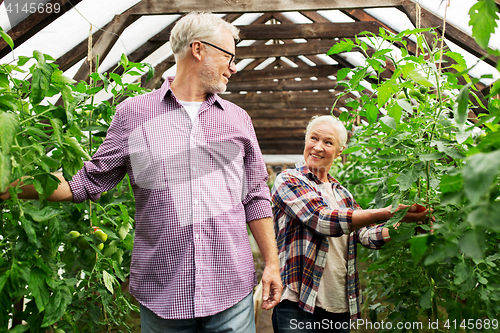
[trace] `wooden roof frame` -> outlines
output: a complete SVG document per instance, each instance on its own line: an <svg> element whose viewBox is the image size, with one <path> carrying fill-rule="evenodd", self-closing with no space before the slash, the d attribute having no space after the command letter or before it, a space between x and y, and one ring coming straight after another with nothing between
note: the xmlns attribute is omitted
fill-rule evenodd
<svg viewBox="0 0 500 333"><path fill-rule="evenodd" d="M398 33L368 14L364 8L394 7L406 14L414 25L416 21L416 6L413 0L243 0L235 2L224 0L199 1L195 0L143 0L117 16L104 27L93 34L93 55L99 54L101 63L125 29L143 15L184 14L193 11L208 11L226 14L224 18L231 23L245 13L264 13L264 15L249 25L239 26L241 39L257 40L250 46L236 46L236 60L251 58L255 60L232 78L227 86L228 94L224 94L223 98L233 101L245 109L252 118L262 151L266 154L302 154L304 129L311 116L317 114L330 114L332 105L338 92L333 91L337 82L332 78L338 70L346 66L353 67L339 55L331 57L339 64L335 65L329 64L316 55L326 53L338 38L351 38L363 31L378 33L380 27ZM8 32L17 47L54 20L54 16L34 13ZM486 52L477 45L472 37L447 21L445 37L477 57L487 56ZM168 41L174 22L127 56L133 61L140 62ZM63 72L87 56L88 41L84 40L56 61ZM154 78L143 84L150 89L161 85L163 73L176 63L171 55L156 66ZM421 27L437 27L437 32L441 34L442 18L421 7ZM351 23L333 23L316 12L319 10L340 10L355 21ZM313 22L309 24L293 24L281 12L299 12ZM50 0L51 4L59 3L64 12L82 0ZM88 80L89 66L85 62L75 75L74 80ZM257 71L253 69L269 57L276 57L276 61L265 69ZM4 41L0 39L0 55L5 56L10 50ZM485 57L485 62L494 65L500 60L492 55ZM338 114L348 96L338 103L333 112ZM299 66L294 68L281 58L286 57ZM317 66L310 66L298 56L304 56ZM416 48L413 42L407 41L410 52ZM263 25L272 19L281 24ZM291 40L302 38L307 43L296 43ZM270 40L276 40L271 46L264 43ZM387 76L392 75L388 66ZM479 96L485 103L484 96ZM495 0L499 6L500 0Z"/></svg>

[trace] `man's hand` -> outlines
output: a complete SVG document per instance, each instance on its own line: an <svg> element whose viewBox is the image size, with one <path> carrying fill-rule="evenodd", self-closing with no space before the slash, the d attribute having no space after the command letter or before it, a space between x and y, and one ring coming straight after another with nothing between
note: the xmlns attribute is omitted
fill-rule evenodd
<svg viewBox="0 0 500 333"><path fill-rule="evenodd" d="M283 287L282 285L278 267L266 266L263 273L262 278L262 297L263 301L262 305L262 309L268 310L279 304Z"/></svg>
<svg viewBox="0 0 500 333"><path fill-rule="evenodd" d="M281 296L282 286L279 269L279 262L276 241L274 235L273 222L271 217L250 221L249 226L263 256L265 263L265 267L262 278L262 297L263 301L262 308L268 310L274 307L279 303Z"/></svg>

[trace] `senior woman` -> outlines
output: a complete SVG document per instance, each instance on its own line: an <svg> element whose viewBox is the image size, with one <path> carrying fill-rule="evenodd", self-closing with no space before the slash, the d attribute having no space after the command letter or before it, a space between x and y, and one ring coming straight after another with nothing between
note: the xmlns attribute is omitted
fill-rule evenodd
<svg viewBox="0 0 500 333"><path fill-rule="evenodd" d="M284 286L280 304L275 307L272 318L275 333L292 332L314 332L318 331L341 332L349 332L350 319L360 319L360 306L362 301L356 264L356 242L372 249L378 249L390 240L388 229L381 224L373 224L388 221L392 216L391 207L363 210L355 201L351 194L329 174L333 161L340 155L347 141L347 132L342 123L332 116L315 116L309 123L306 130L304 154L305 164L299 164L293 169L287 169L277 176L272 191L273 211L279 255L282 282ZM427 211L419 213L408 212L402 221L423 221L427 215ZM404 209L409 206L400 205L396 210Z"/></svg>

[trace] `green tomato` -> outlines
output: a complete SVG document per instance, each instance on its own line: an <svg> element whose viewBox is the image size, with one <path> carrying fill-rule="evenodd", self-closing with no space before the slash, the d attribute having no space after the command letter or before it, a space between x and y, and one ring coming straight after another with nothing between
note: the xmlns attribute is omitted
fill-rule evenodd
<svg viewBox="0 0 500 333"><path fill-rule="evenodd" d="M81 235L80 234L78 231L73 230L68 233L68 235L67 239L69 239L69 243L73 243L77 241Z"/></svg>
<svg viewBox="0 0 500 333"><path fill-rule="evenodd" d="M99 251L102 251L104 247L104 243L100 243L96 246L98 250L99 248Z"/></svg>
<svg viewBox="0 0 500 333"><path fill-rule="evenodd" d="M419 91L411 89L408 94L421 102L425 102L425 98Z"/></svg>
<svg viewBox="0 0 500 333"><path fill-rule="evenodd" d="M96 229L95 232L94 232L97 237L103 242L105 242L109 236L100 229Z"/></svg>
<svg viewBox="0 0 500 333"><path fill-rule="evenodd" d="M424 94L428 92L429 90L428 88L424 86L420 86L419 89L420 93Z"/></svg>

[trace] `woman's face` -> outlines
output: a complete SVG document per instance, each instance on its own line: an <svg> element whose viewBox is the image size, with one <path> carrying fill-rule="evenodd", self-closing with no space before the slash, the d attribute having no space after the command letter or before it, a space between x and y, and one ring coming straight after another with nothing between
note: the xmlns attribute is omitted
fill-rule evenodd
<svg viewBox="0 0 500 333"><path fill-rule="evenodd" d="M323 123L318 123L312 127L306 138L304 152L304 159L308 169L316 175L321 181L326 182L328 181L327 175L335 159L340 155L341 151L339 145L339 139L336 128L329 122L325 122Z"/></svg>

